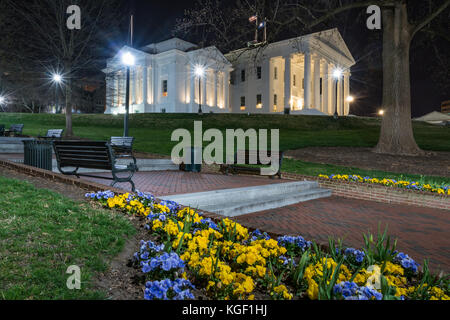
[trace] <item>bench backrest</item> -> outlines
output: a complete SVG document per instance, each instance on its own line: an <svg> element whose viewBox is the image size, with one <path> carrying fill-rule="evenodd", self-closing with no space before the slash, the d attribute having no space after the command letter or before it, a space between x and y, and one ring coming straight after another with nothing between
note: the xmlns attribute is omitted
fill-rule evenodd
<svg viewBox="0 0 450 320"><path fill-rule="evenodd" d="M46 137L50 138L54 137L52 138L61 138L62 136L62 134L64 130L62 129L51 129L47 131Z"/></svg>
<svg viewBox="0 0 450 320"><path fill-rule="evenodd" d="M102 141L73 141L68 140L64 141L54 141L53 144L55 153L59 167L74 167L96 169L101 169L112 170L112 165L114 161L113 157L114 157L109 143Z"/></svg>
<svg viewBox="0 0 450 320"><path fill-rule="evenodd" d="M131 152L132 150L133 143L135 138L133 137L111 137L110 140L110 144L113 149L117 152Z"/></svg>
<svg viewBox="0 0 450 320"><path fill-rule="evenodd" d="M12 126L11 124L9 131L13 132L22 133L22 132L24 125L25 124L13 124Z"/></svg>
<svg viewBox="0 0 450 320"><path fill-rule="evenodd" d="M0 125L0 133L3 133L5 130L5 125Z"/></svg>
<svg viewBox="0 0 450 320"><path fill-rule="evenodd" d="M258 165L262 165L261 160L259 156L260 151L252 150L239 150L235 153L235 157L234 161L236 165L237 164L239 159L239 164L250 164L250 160L252 160L256 159L257 163L252 163ZM283 155L283 151L279 151L278 153L280 168L281 166ZM266 156L270 158L272 155L272 151L262 151L264 156ZM244 163L241 163L243 159Z"/></svg>

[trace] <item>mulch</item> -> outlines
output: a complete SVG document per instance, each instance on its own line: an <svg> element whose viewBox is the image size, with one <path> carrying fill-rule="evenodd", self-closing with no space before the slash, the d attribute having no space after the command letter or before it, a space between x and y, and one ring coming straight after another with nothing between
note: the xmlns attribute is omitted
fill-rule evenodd
<svg viewBox="0 0 450 320"><path fill-rule="evenodd" d="M330 164L369 170L378 170L398 173L450 177L450 152L427 152L421 156L404 156L381 154L373 153L371 148L341 147L310 147L299 149L286 151L284 156L303 161L326 164Z"/></svg>

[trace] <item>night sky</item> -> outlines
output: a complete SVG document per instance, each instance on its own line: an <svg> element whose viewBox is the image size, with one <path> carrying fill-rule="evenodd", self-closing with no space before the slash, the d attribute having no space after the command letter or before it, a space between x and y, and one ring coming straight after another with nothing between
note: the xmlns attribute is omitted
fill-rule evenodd
<svg viewBox="0 0 450 320"><path fill-rule="evenodd" d="M132 0L128 2L129 10L134 13L135 19L135 31L134 46L139 47L147 44L165 40L171 38L171 32L176 23L176 19L183 17L184 10L192 6L194 1L184 0L185 1L169 0ZM431 78L430 72L426 65L417 60L412 62L411 74L412 86L412 116L417 117L435 110L440 112L440 106L441 102L450 98L441 94L441 90ZM381 88L378 94L373 94L370 96L358 96L358 92L364 91L364 86L377 86L377 83L367 83L367 81L360 81L367 72L367 64L363 61L352 68L352 78L354 78L351 83L352 93L358 99L355 106L355 113L362 115L370 115L380 108L381 100ZM358 49L362 46L359 42L366 36L358 32L363 29L355 25L355 29L351 27L346 30L340 30L347 45L357 61L361 59ZM381 86L381 78L379 82L379 86ZM431 60L426 59L428 64Z"/></svg>

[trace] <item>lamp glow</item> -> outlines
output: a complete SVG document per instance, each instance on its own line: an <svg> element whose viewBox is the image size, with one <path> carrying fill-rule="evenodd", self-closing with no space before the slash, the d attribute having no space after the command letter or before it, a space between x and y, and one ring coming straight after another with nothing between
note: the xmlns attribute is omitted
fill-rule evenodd
<svg viewBox="0 0 450 320"><path fill-rule="evenodd" d="M384 114L384 110L382 109L380 110L379 110L378 114L381 116L385 115Z"/></svg>
<svg viewBox="0 0 450 320"><path fill-rule="evenodd" d="M1 96L0 97L0 104L2 104L6 101L5 97Z"/></svg>
<svg viewBox="0 0 450 320"><path fill-rule="evenodd" d="M335 69L333 72L333 77L337 79L341 78L343 72L341 72L343 71L339 69Z"/></svg>
<svg viewBox="0 0 450 320"><path fill-rule="evenodd" d="M348 96L346 100L348 100L346 101L350 103L354 102L354 97L352 96Z"/></svg>
<svg viewBox="0 0 450 320"><path fill-rule="evenodd" d="M122 63L127 66L133 66L135 63L135 57L129 52L125 52L122 56Z"/></svg>
<svg viewBox="0 0 450 320"><path fill-rule="evenodd" d="M199 77L203 77L205 72L205 68L204 67L200 65L196 65L194 71L195 75Z"/></svg>
<svg viewBox="0 0 450 320"><path fill-rule="evenodd" d="M61 83L62 81L62 76L59 74L53 74L52 77L52 81L56 83Z"/></svg>

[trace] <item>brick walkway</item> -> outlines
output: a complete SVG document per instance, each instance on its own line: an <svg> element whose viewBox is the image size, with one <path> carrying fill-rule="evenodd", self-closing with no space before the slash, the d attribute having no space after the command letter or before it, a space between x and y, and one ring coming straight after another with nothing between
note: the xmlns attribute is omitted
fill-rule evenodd
<svg viewBox="0 0 450 320"><path fill-rule="evenodd" d="M184 172L179 171L153 171L149 172L138 172L132 177L138 191L151 193L156 196L162 196L178 194L200 192L224 189L246 187L262 185L285 182L292 182L289 180L271 179L267 177L237 175L239 176L229 176L218 174L211 174ZM104 184L109 184L108 180L84 177L81 178ZM129 183L120 183L115 186L125 190L132 191Z"/></svg>
<svg viewBox="0 0 450 320"><path fill-rule="evenodd" d="M246 215L234 218L238 221L250 227L258 228L280 234L301 235L307 239L311 239L324 244L328 244L328 236L343 238L346 245L360 248L363 244L363 234L369 230L376 236L379 222L383 232L386 225L388 226L388 234L398 239L397 249L406 253L413 257L418 263L423 264L423 259L428 258L432 269L436 271L441 270L450 272L450 218L449 211L409 206L396 205L342 198L334 196L330 198L315 200L285 207Z"/></svg>

